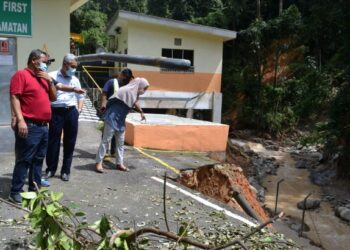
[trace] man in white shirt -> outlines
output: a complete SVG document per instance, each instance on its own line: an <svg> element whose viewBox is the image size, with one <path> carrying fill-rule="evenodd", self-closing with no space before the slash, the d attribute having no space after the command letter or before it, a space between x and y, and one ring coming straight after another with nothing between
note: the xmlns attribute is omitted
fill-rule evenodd
<svg viewBox="0 0 350 250"><path fill-rule="evenodd" d="M64 181L69 181L71 164L78 131L78 121L79 115L83 107L84 99L84 95L76 93L74 89L82 89L79 80L75 75L76 69L78 64L75 55L71 54L66 54L63 60L62 66L60 70L49 73L52 79L60 84L65 86L65 89L71 88L72 92L57 90L57 100L51 103L52 117L49 127L49 144L46 157L46 162L47 166L46 173L47 178L53 177L57 169L58 165L60 150L60 144L62 131L64 135L63 140L63 160L60 177Z"/></svg>

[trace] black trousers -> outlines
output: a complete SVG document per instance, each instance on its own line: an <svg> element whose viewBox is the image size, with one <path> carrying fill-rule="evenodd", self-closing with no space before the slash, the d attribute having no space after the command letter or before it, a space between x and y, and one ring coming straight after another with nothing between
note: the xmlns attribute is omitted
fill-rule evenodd
<svg viewBox="0 0 350 250"><path fill-rule="evenodd" d="M50 171L54 175L57 169L58 165L60 150L60 145L62 132L64 133L63 142L63 161L61 170L61 174L70 174L71 165L76 141L78 132L78 123L79 113L75 107L71 107L67 108L52 108L52 118L49 127L48 149L47 150L46 161L47 167L46 172Z"/></svg>

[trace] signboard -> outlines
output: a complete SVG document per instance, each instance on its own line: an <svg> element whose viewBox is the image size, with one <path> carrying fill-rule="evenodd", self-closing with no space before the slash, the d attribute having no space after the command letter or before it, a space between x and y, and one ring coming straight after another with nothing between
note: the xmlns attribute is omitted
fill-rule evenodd
<svg viewBox="0 0 350 250"><path fill-rule="evenodd" d="M12 35L17 36L32 36L32 25L31 14L32 0L0 0L0 34Z"/></svg>

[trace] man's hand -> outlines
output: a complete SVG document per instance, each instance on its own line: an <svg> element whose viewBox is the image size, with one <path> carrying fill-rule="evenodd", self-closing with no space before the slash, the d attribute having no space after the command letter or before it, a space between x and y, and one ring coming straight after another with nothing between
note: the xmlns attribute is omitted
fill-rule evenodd
<svg viewBox="0 0 350 250"><path fill-rule="evenodd" d="M16 116L13 116L11 119L11 127L14 131L15 129L17 124L17 120Z"/></svg>
<svg viewBox="0 0 350 250"><path fill-rule="evenodd" d="M18 123L18 135L23 138L26 138L28 133L28 130L26 122L22 119L23 120L19 120Z"/></svg>
<svg viewBox="0 0 350 250"><path fill-rule="evenodd" d="M36 75L41 78L43 78L50 82L52 81L52 79L47 72L41 71L37 71Z"/></svg>
<svg viewBox="0 0 350 250"><path fill-rule="evenodd" d="M74 87L73 91L78 94L85 94L86 92L87 91L81 88Z"/></svg>

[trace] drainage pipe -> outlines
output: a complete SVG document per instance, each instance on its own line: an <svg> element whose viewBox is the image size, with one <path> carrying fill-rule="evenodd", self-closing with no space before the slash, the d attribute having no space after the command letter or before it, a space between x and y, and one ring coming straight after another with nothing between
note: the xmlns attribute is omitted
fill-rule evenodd
<svg viewBox="0 0 350 250"><path fill-rule="evenodd" d="M247 214L255 219L260 222L263 222L259 215L257 213L251 206L249 203L241 193L240 189L239 189L236 187L231 187L232 193L234 198L242 208L246 214Z"/></svg>
<svg viewBox="0 0 350 250"><path fill-rule="evenodd" d="M190 60L181 59L177 59L162 57L156 57L136 55L120 54L110 53L102 52L104 53L89 54L77 56L77 60L80 62L103 61L123 62L128 63L146 65L150 66L154 66L162 68L166 68L188 70L192 68Z"/></svg>

